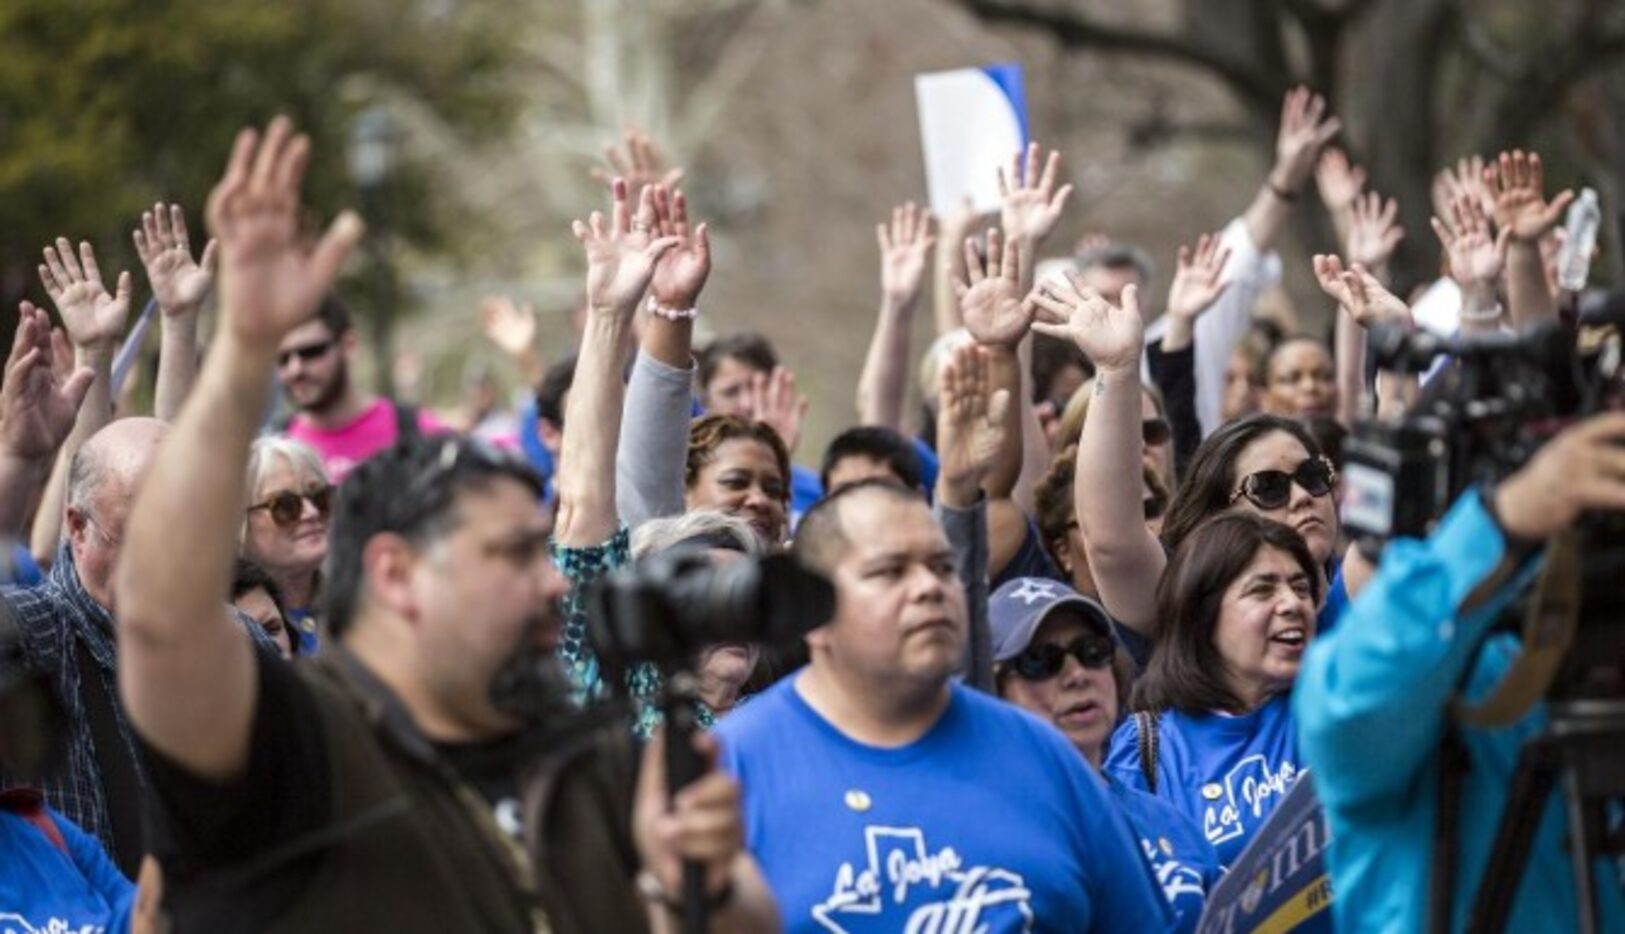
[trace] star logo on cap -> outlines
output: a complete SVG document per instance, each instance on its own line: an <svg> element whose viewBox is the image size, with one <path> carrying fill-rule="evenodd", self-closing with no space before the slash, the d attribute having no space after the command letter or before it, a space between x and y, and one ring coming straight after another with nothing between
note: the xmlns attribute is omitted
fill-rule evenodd
<svg viewBox="0 0 1625 934"><path fill-rule="evenodd" d="M1031 606L1036 602L1055 599L1057 595L1054 584L1037 580L1029 579L1023 581L1017 589L1010 594L1010 599L1019 599L1027 606Z"/></svg>

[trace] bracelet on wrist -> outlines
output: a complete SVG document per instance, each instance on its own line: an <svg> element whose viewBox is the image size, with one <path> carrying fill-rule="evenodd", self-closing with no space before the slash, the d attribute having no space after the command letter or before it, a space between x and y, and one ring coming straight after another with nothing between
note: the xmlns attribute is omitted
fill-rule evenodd
<svg viewBox="0 0 1625 934"><path fill-rule="evenodd" d="M1288 204L1295 204L1298 199L1298 193L1279 185L1272 179L1266 179L1266 188L1279 200Z"/></svg>
<svg viewBox="0 0 1625 934"><path fill-rule="evenodd" d="M1459 314L1460 320L1468 322L1486 322L1495 321L1501 318L1504 312L1502 304L1496 303L1487 310L1479 311L1471 311L1464 305Z"/></svg>
<svg viewBox="0 0 1625 934"><path fill-rule="evenodd" d="M686 308L674 308L661 305L652 294L648 299L646 306L649 313L657 317L674 322L689 320L693 320L698 316L697 307L693 306Z"/></svg>

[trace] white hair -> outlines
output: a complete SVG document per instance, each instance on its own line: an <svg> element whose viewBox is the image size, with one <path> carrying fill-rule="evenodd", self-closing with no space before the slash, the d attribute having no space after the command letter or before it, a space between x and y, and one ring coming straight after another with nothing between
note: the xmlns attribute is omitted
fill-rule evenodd
<svg viewBox="0 0 1625 934"><path fill-rule="evenodd" d="M763 554L763 547L753 528L744 520L716 509L697 509L675 516L649 520L637 528L631 538L631 552L634 559L666 551L700 537L721 537L732 541L742 553L753 557Z"/></svg>

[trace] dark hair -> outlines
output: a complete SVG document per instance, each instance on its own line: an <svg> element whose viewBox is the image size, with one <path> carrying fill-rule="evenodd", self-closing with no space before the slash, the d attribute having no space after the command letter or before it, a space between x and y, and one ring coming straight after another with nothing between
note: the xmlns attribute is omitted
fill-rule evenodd
<svg viewBox="0 0 1625 934"><path fill-rule="evenodd" d="M1038 528L1041 545L1057 567L1062 567L1055 544L1066 538L1068 527L1075 519L1074 491L1077 445L1071 444L1055 457L1046 473L1033 488L1033 518Z"/></svg>
<svg viewBox="0 0 1625 934"><path fill-rule="evenodd" d="M537 413L539 418L562 430L564 426L564 397L572 387L578 359L577 354L573 351L547 368L536 390Z"/></svg>
<svg viewBox="0 0 1625 934"><path fill-rule="evenodd" d="M807 567L828 574L844 556L851 543L845 534L841 516L841 506L849 500L873 492L894 499L924 504L926 500L918 489L910 489L890 479L873 478L844 487L818 502L801 517L791 549L791 554Z"/></svg>
<svg viewBox="0 0 1625 934"><path fill-rule="evenodd" d="M766 423L733 416L712 414L694 420L691 425L685 466L684 483L685 490L693 488L703 467L712 461L721 445L729 440L754 440L767 446L772 452L784 483L785 501L790 500L791 464L788 450L776 431Z"/></svg>
<svg viewBox="0 0 1625 934"><path fill-rule="evenodd" d="M709 386L723 359L735 358L758 371L770 373L778 366L778 357L769 341L762 335L752 332L741 332L720 337L712 341L701 356L699 363L699 384L702 391Z"/></svg>
<svg viewBox="0 0 1625 934"><path fill-rule="evenodd" d="M823 460L820 477L823 488L829 490L831 473L841 460L851 457L866 457L884 464L905 487L920 488L924 483L919 457L912 442L893 429L882 426L857 426L849 429L836 436L827 447Z"/></svg>
<svg viewBox="0 0 1625 934"><path fill-rule="evenodd" d="M1227 665L1213 640L1226 590L1265 547L1288 553L1310 579L1313 599L1318 604L1321 587L1320 573L1302 537L1292 528L1253 513L1235 512L1214 517L1191 533L1174 553L1157 587L1155 649L1133 692L1133 707L1143 710L1239 711L1243 705L1226 680Z"/></svg>
<svg viewBox="0 0 1625 934"><path fill-rule="evenodd" d="M1075 366L1082 371L1086 379L1093 377L1095 370L1093 364L1074 342L1033 332L1031 371L1033 385L1031 402L1036 404L1053 398L1055 394L1054 383L1061 373L1069 366ZM1066 400L1060 400L1063 407Z"/></svg>
<svg viewBox="0 0 1625 934"><path fill-rule="evenodd" d="M292 622L288 617L281 588L262 566L245 558L240 557L234 563L233 576L230 593L230 600L234 603L243 596L257 589L264 591L287 627L292 627ZM288 634L293 653L297 655L299 644L299 636L290 629Z"/></svg>
<svg viewBox="0 0 1625 934"><path fill-rule="evenodd" d="M322 322L336 339L352 329L352 318L346 306L333 293L328 293L323 298L312 319Z"/></svg>
<svg viewBox="0 0 1625 934"><path fill-rule="evenodd" d="M1285 432L1300 442L1311 457L1322 453L1315 439L1303 425L1295 419L1256 413L1225 424L1203 441L1193 456L1184 476L1169 505L1163 524L1162 537L1167 547L1177 548L1200 524L1229 509L1231 492L1239 479L1233 475L1235 463L1244 450L1260 438L1276 432Z"/></svg>
<svg viewBox="0 0 1625 934"><path fill-rule="evenodd" d="M1084 250L1075 257L1076 266L1080 272L1093 268L1119 269L1132 268L1136 272L1142 288L1149 284L1153 273L1153 264L1151 258L1144 250L1130 244L1118 242L1112 242L1104 245Z"/></svg>
<svg viewBox="0 0 1625 934"><path fill-rule="evenodd" d="M1343 445L1349 433L1346 427L1334 418L1319 416L1306 419L1305 427L1314 438L1322 453L1332 461L1333 465L1340 468L1343 463Z"/></svg>
<svg viewBox="0 0 1625 934"><path fill-rule="evenodd" d="M447 434L430 437L408 437L360 464L344 480L335 498L321 601L322 616L334 636L339 638L352 621L363 582L362 552L368 541L378 534L395 533L420 546L429 543L455 531L459 496L487 489L497 480L508 479L523 485L541 499L543 488L541 478L520 458L471 439Z"/></svg>

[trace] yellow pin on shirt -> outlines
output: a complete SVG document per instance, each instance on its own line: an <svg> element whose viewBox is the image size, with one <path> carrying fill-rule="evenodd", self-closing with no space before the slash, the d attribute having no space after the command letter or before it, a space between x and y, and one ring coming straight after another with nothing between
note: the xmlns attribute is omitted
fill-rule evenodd
<svg viewBox="0 0 1625 934"><path fill-rule="evenodd" d="M872 806L872 800L866 792L856 789L852 789L845 792L844 802L847 807L855 812L862 813L869 811Z"/></svg>

